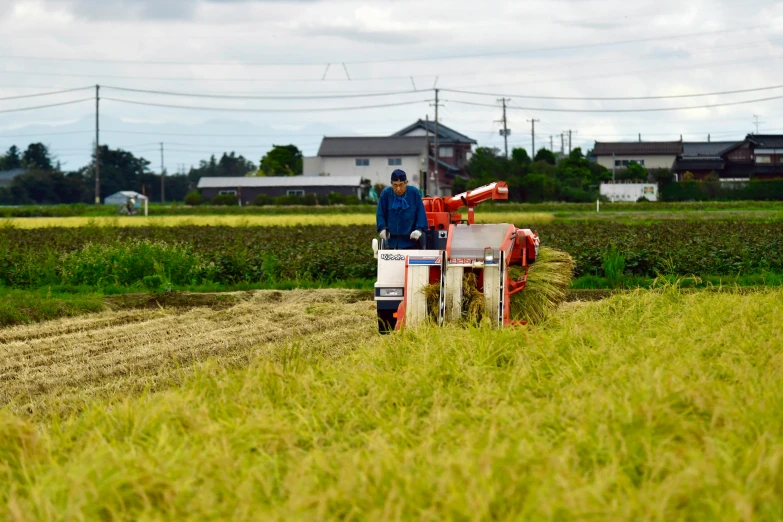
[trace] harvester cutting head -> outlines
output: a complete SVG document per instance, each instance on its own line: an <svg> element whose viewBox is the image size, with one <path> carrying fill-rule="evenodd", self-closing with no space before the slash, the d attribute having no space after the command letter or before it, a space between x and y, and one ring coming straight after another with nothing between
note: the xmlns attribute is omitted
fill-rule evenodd
<svg viewBox="0 0 783 522"><path fill-rule="evenodd" d="M468 310L464 310L463 281L466 275L473 274L477 291L484 295L482 316L488 318L493 326L502 327L513 323L510 314L510 297L524 288L527 281L527 268L537 259L539 240L535 232L527 229L519 229L511 224L474 224L473 209L475 205L488 199L508 199L508 186L501 181L462 194L446 198L424 198L429 228L426 235L429 248L425 250L380 250L376 240L372 243L378 262L378 279L375 285L375 298L377 302L379 329L382 333L405 326L414 327L428 322L427 289L437 288L437 313L428 316L439 324L460 321L468 315ZM468 207L467 220L455 212L463 207ZM512 277L512 266L520 267Z"/></svg>

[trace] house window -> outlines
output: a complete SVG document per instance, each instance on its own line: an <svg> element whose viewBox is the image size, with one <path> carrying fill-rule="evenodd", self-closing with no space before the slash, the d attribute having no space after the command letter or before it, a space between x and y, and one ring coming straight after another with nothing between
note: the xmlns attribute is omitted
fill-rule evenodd
<svg viewBox="0 0 783 522"><path fill-rule="evenodd" d="M358 167L364 167L369 166L369 158L356 158L355 161L355 165Z"/></svg>
<svg viewBox="0 0 783 522"><path fill-rule="evenodd" d="M401 166L402 164L402 159L400 158L388 158L388 166Z"/></svg>
<svg viewBox="0 0 783 522"><path fill-rule="evenodd" d="M757 155L756 158L756 163L760 163L767 164L772 163L772 157L768 155Z"/></svg>
<svg viewBox="0 0 783 522"><path fill-rule="evenodd" d="M615 160L615 166L618 167L628 167L630 164L635 163L644 166L645 162L645 160L641 159L637 160Z"/></svg>
<svg viewBox="0 0 783 522"><path fill-rule="evenodd" d="M222 190L218 192L221 195L237 195L237 191L235 190Z"/></svg>
<svg viewBox="0 0 783 522"><path fill-rule="evenodd" d="M303 197L305 193L304 190L287 190L287 196L294 196Z"/></svg>
<svg viewBox="0 0 783 522"><path fill-rule="evenodd" d="M447 146L442 146L444 147L439 147L439 157L453 157L454 153L454 151L453 147Z"/></svg>

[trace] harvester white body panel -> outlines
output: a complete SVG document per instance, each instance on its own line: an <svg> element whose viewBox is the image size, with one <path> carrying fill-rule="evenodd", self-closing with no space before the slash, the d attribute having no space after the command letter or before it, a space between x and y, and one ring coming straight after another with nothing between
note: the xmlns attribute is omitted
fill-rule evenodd
<svg viewBox="0 0 783 522"><path fill-rule="evenodd" d="M427 197L423 201L429 227L421 238L430 250L379 250L378 239L372 240L378 268L375 290L379 328L382 333L405 326L414 327L433 319L439 324L461 320L465 315L463 293L463 285L470 284L483 294L485 305L479 314L497 328L514 323L510 317L510 296L524 288L527 281L527 267L537 258L539 241L537 234L529 229L519 229L511 224L474 224L474 206L482 201L508 199L508 186L503 182L496 182L473 190L445 198ZM436 313L433 300L428 307L425 291L429 286L440 283L440 290L437 294L438 304ZM509 265L519 266L523 271L517 271L514 279L510 279ZM455 212L463 207L468 207L467 220ZM430 288L430 297L436 293Z"/></svg>

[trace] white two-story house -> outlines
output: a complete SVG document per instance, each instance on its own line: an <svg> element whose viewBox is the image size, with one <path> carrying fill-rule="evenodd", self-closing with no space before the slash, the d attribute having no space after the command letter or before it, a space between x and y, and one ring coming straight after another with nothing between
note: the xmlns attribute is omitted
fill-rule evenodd
<svg viewBox="0 0 783 522"><path fill-rule="evenodd" d="M324 137L316 157L304 157L303 166L303 174L309 175L349 176L358 175L374 184L389 185L391 173L396 169L401 169L407 173L410 186L420 187L422 176L427 168L427 138L423 136L385 137Z"/></svg>

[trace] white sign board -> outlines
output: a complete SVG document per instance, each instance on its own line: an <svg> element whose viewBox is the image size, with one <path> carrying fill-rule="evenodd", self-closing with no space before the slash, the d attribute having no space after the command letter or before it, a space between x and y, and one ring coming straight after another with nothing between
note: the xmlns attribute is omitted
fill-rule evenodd
<svg viewBox="0 0 783 522"><path fill-rule="evenodd" d="M636 202L639 198L643 197L650 201L658 201L658 187L656 183L618 183L614 184L608 183L601 183L599 191L600 195L604 196L613 202Z"/></svg>

